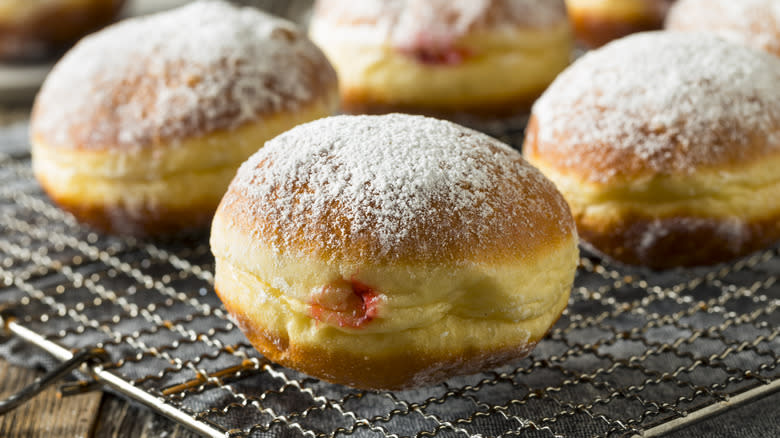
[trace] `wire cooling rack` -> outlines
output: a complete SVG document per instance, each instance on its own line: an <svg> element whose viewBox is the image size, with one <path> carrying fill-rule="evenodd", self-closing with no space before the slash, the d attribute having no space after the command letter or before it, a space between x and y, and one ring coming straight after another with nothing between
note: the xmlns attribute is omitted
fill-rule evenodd
<svg viewBox="0 0 780 438"><path fill-rule="evenodd" d="M33 179L28 154L0 155L0 297L7 329L64 361L83 349L98 346L106 351L110 360L88 367L94 381L137 401L207 436L306 436L315 438L348 435L372 437L517 436L542 437L655 436L779 388L780 316L780 254L776 248L715 268L657 273L612 265L584 252L568 308L557 324L529 357L509 367L450 380L437 386L404 392L360 391L325 383L265 361L244 339L213 294L212 260L205 240L152 243L99 235L78 225L74 219L48 202Z"/></svg>

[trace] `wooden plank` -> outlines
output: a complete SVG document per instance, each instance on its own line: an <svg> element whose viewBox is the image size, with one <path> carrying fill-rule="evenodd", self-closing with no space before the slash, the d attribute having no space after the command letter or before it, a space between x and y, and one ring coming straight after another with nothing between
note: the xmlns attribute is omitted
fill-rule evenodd
<svg viewBox="0 0 780 438"><path fill-rule="evenodd" d="M160 437L173 438L197 438L199 435L144 407L133 403L129 403L111 394L106 394L98 416L98 420L94 430L94 438L156 438Z"/></svg>
<svg viewBox="0 0 780 438"><path fill-rule="evenodd" d="M43 392L14 411L4 416L0 416L0 437L9 438L38 438L71 437L88 438L95 424L100 407L102 395L100 391L58 399L56 387L50 387ZM13 366L4 360L0 359L0 397L6 397L27 385L40 375L40 371Z"/></svg>

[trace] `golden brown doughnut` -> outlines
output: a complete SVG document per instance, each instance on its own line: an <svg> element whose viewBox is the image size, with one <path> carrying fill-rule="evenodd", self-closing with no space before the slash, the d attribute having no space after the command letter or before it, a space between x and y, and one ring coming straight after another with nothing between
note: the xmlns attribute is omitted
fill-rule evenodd
<svg viewBox="0 0 780 438"><path fill-rule="evenodd" d="M315 6L310 32L313 40L324 50L339 73L343 106L351 113L383 113L395 111L436 115L452 118L457 115L506 116L528 111L532 103L570 61L573 43L563 0L360 0L318 0Z"/></svg>
<svg viewBox="0 0 780 438"><path fill-rule="evenodd" d="M656 32L627 37L586 55L566 70L535 104L524 147L525 157L556 183L571 206L581 237L599 250L619 261L658 268L710 264L740 256L780 240L780 105L780 59L709 35Z"/></svg>
<svg viewBox="0 0 780 438"><path fill-rule="evenodd" d="M83 36L99 29L115 20L125 0L2 0L0 4L0 61L32 61L44 59L65 49Z"/></svg>
<svg viewBox="0 0 780 438"><path fill-rule="evenodd" d="M662 28L665 16L675 0L566 0L568 9L575 35L579 42L591 48L599 47L613 40L636 32L653 30Z"/></svg>
<svg viewBox="0 0 780 438"><path fill-rule="evenodd" d="M437 382L452 375L470 373L527 355L565 308L578 258L576 230L567 205L554 186L515 151L495 139L448 122L416 116L394 114L383 116L342 116L323 119L294 128L272 140L240 168L214 218L210 243L216 260L216 292L252 343L268 359L329 381L362 388L398 389Z"/></svg>
<svg viewBox="0 0 780 438"><path fill-rule="evenodd" d="M773 0L680 0L671 10L666 22L667 29L676 31L699 32L713 33L727 39L761 49L780 56L780 2Z"/></svg>
<svg viewBox="0 0 780 438"><path fill-rule="evenodd" d="M331 114L337 106L337 75L324 56L293 24L249 8L238 8L222 2L197 2L179 9L144 18L128 20L84 39L56 65L36 99L31 124L34 173L50 197L78 218L105 231L124 234L155 235L205 228L238 166L269 139L295 125Z"/></svg>

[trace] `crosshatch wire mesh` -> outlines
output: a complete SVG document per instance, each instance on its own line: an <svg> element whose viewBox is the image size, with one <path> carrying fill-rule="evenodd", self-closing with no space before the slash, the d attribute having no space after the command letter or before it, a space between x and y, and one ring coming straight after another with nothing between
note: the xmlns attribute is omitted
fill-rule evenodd
<svg viewBox="0 0 780 438"><path fill-rule="evenodd" d="M727 400L749 399L779 389L780 330L780 249L770 249L725 266L658 273L610 264L584 250L567 311L529 357L509 367L453 379L433 387L401 392L366 392L328 384L268 362L255 352L225 313L213 291L212 259L205 240L152 243L99 235L79 226L74 219L48 202L33 179L28 154L0 155L0 302L17 315L11 330L65 360L77 349L100 346L109 352L112 362L94 368L94 377L105 385L203 433L218 436L415 436L576 437L655 435L723 408ZM517 146L521 132L509 132L502 139Z"/></svg>

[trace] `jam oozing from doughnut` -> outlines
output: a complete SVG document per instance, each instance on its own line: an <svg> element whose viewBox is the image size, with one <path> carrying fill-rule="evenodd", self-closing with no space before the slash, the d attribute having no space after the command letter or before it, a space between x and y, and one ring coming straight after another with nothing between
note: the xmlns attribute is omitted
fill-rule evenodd
<svg viewBox="0 0 780 438"><path fill-rule="evenodd" d="M315 295L311 304L311 315L315 320L342 327L358 328L369 322L377 316L378 310L379 296L371 287L353 278L349 280L342 279L323 287L321 291Z"/></svg>
<svg viewBox="0 0 780 438"><path fill-rule="evenodd" d="M402 52L422 64L433 65L459 65L472 55L471 51L465 48L449 47L418 47L409 49L403 49Z"/></svg>

